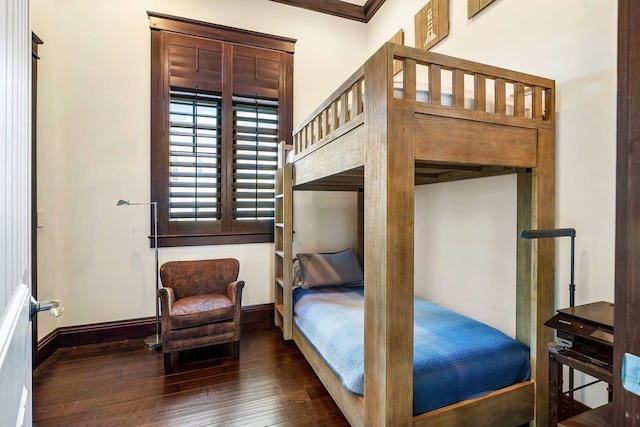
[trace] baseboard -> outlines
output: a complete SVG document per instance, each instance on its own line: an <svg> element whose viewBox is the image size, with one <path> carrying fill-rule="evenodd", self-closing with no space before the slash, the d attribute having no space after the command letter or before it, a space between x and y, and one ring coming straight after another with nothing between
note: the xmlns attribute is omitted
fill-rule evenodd
<svg viewBox="0 0 640 427"><path fill-rule="evenodd" d="M59 340L58 329L56 329L37 342L37 353L33 355L34 361L33 367L36 368L45 360L54 353L56 349L60 348L59 344Z"/></svg>
<svg viewBox="0 0 640 427"><path fill-rule="evenodd" d="M259 304L242 307L242 311L241 324L244 325L255 323L259 323L273 321L274 317L274 303L268 303L266 304Z"/></svg>
<svg viewBox="0 0 640 427"><path fill-rule="evenodd" d="M133 339L140 339L155 333L155 316L136 319L98 323L57 328L42 339L38 343L34 367L38 366L59 348L71 347L84 345ZM262 322L273 321L274 303L243 306L241 321L242 325Z"/></svg>

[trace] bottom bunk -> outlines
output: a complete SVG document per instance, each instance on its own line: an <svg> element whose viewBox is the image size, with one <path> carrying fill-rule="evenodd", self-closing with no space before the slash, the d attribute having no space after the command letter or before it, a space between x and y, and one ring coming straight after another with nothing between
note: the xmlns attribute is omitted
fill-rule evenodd
<svg viewBox="0 0 640 427"><path fill-rule="evenodd" d="M472 419L474 425L519 425L534 419L534 385L530 380L529 349L521 343L488 326L421 299L415 297L414 348L414 425L468 425ZM364 422L364 401L362 397L364 378L364 286L294 289L294 340L351 424L361 426Z"/></svg>

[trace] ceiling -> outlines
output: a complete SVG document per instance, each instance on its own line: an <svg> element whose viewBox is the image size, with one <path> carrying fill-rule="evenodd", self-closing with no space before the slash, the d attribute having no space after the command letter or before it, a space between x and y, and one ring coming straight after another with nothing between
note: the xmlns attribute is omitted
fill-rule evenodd
<svg viewBox="0 0 640 427"><path fill-rule="evenodd" d="M344 1L338 0L270 0L277 2L318 12L332 15L365 23L369 21L386 0L348 0Z"/></svg>

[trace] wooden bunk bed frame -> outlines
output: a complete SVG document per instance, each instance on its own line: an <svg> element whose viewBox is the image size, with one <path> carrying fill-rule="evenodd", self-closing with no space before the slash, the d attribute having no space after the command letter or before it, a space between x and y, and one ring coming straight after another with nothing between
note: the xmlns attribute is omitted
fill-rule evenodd
<svg viewBox="0 0 640 427"><path fill-rule="evenodd" d="M416 185L512 173L517 174L517 230L554 228L555 202L554 81L516 72L388 43L381 48L294 131L293 144L280 146L280 163L276 183L276 324L281 326L285 338L294 340L351 424L371 426L438 425L519 425L532 421L539 426L547 425L548 363L546 344L552 340L551 330L542 325L554 311L554 243L550 238L533 241L517 238L516 338L530 347L531 379L484 396L413 417L414 194ZM292 190L359 190L358 249L363 260L366 281L365 304L365 381L364 398L350 394L292 322ZM442 80L451 77L451 106L442 106ZM429 93L428 102L416 102L417 86L424 85L426 75ZM494 85L494 112L487 112L487 81ZM402 91L394 90L394 69L402 65ZM465 94L472 92L473 108L465 107ZM465 90L465 82L473 81L473 88Z"/></svg>

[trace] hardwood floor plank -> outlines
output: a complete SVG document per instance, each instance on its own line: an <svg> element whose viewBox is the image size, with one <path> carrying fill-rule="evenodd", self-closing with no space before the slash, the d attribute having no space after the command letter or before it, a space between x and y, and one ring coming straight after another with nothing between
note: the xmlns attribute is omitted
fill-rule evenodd
<svg viewBox="0 0 640 427"><path fill-rule="evenodd" d="M137 363L139 371L133 374L124 374L132 370L127 368L116 370L112 370L109 366L103 365L101 369L107 373L96 372L95 367L88 371L83 370L79 373L75 373L65 380L56 375L37 383L43 391L48 387L57 387L64 384L64 390L54 395L55 400L66 399L69 394L76 395L79 391L85 393L85 398L91 398L97 393L103 396L110 395L116 398L119 393L129 394L132 389L123 390L121 386L135 381L134 387L140 387L147 392L151 391L155 387L163 387L169 392L173 387L177 392L199 387L199 382L205 381L209 384L219 384L245 378L258 378L262 375L270 375L268 368L272 370L287 370L287 364L297 364L304 358L299 354L278 356L239 362L233 362L233 364L221 363L215 359L205 364L199 363L199 370L190 365L183 367L183 371L164 376L163 372L162 355L155 353L143 356L151 361L142 370ZM92 372L91 376L87 377L88 372ZM107 382L105 375L110 378Z"/></svg>
<svg viewBox="0 0 640 427"><path fill-rule="evenodd" d="M236 408L243 404L249 404L254 401L300 389L299 379L290 381L258 385L251 387L250 393L237 387L237 384L231 384L225 388L216 388L212 387L182 393L156 397L133 402L124 402L120 404L106 406L100 411L100 415L106 417L115 417L121 415L128 415L147 411L154 412L165 412L169 414L173 411L181 412L192 410L201 410L198 406L206 406L214 411L228 406ZM186 397L185 393L192 394ZM197 391L200 395L196 396Z"/></svg>
<svg viewBox="0 0 640 427"><path fill-rule="evenodd" d="M313 411L309 403L310 402L298 401L283 406L255 413L248 416L243 416L226 422L225 426L231 427L250 426L265 426L280 422L287 422L295 421L303 417Z"/></svg>
<svg viewBox="0 0 640 427"><path fill-rule="evenodd" d="M265 322L243 329L239 359L230 358L230 349L220 346L181 354L180 361L170 375L163 375L163 354L147 350L141 340L134 340L59 349L33 373L33 421L36 426L80 425L111 426L115 425L194 426L276 425L281 426L348 426L347 422L295 345L282 339L280 330Z"/></svg>

